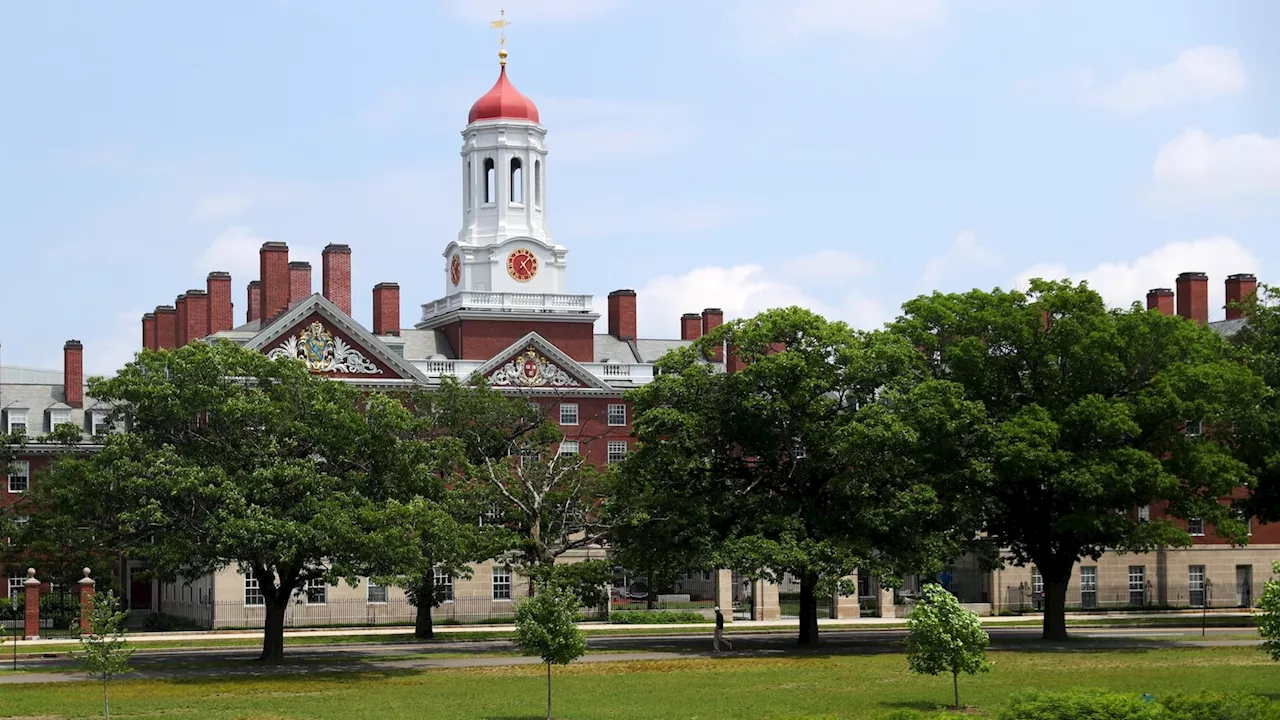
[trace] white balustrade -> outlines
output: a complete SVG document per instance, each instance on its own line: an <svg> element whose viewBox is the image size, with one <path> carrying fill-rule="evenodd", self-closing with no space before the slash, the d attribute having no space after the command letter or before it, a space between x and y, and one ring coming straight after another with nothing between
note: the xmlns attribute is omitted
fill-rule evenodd
<svg viewBox="0 0 1280 720"><path fill-rule="evenodd" d="M422 305L422 317L424 321L451 311L468 307L479 307L516 312L552 312L591 313L593 296L574 294L487 292L463 291Z"/></svg>

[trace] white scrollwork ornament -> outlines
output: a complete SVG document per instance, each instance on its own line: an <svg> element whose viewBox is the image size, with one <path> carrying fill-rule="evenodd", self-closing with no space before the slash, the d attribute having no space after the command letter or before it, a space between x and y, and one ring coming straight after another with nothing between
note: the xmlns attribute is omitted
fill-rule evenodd
<svg viewBox="0 0 1280 720"><path fill-rule="evenodd" d="M490 385L504 387L577 387L581 384L572 376L531 348L501 366L489 376Z"/></svg>
<svg viewBox="0 0 1280 720"><path fill-rule="evenodd" d="M269 358L287 357L304 361L308 369L315 372L361 374L381 374L382 370L360 352L346 343L342 338L334 336L317 320L303 330L298 335L287 338L277 347L268 353Z"/></svg>

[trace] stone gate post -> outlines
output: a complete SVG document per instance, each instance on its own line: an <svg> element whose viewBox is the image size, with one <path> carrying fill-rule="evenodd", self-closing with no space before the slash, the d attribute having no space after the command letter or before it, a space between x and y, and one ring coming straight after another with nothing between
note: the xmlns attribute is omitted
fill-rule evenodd
<svg viewBox="0 0 1280 720"><path fill-rule="evenodd" d="M79 625L81 634L89 634L91 630L91 623L94 597L96 593L96 582L90 577L91 569L87 567L83 569L84 577L78 582L80 597L80 620Z"/></svg>
<svg viewBox="0 0 1280 720"><path fill-rule="evenodd" d="M35 577L36 573L35 568L28 568L27 573L27 578L24 584L25 596L24 625L24 640L34 640L39 638L40 630L40 610L39 606L40 596L40 581Z"/></svg>

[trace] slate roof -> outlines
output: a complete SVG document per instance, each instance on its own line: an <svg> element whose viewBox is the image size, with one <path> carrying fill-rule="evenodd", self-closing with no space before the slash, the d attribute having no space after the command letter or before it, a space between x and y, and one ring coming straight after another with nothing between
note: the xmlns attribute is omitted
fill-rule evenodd
<svg viewBox="0 0 1280 720"><path fill-rule="evenodd" d="M437 329L426 330L410 329L403 329L400 336L403 341L403 356L410 360L425 360L440 357L447 359L456 359L456 356L444 332Z"/></svg>
<svg viewBox="0 0 1280 720"><path fill-rule="evenodd" d="M1238 318L1234 319L1218 321L1209 323L1209 327L1223 336L1230 337L1235 335L1245 328L1248 323L1246 318Z"/></svg>
<svg viewBox="0 0 1280 720"><path fill-rule="evenodd" d="M87 384L82 408L71 408L67 405L62 372L7 366L0 369L0 404L0 430L8 430L9 410L26 409L28 438L34 438L50 432L51 409L70 409L70 422L81 428L87 439L89 430L87 414L94 410L109 410L109 406L100 403L87 394ZM44 382L50 380L57 382Z"/></svg>

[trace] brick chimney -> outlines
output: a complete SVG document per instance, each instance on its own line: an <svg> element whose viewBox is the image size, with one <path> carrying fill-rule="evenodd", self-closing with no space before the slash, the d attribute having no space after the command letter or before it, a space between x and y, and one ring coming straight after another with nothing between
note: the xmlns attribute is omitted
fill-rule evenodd
<svg viewBox="0 0 1280 720"><path fill-rule="evenodd" d="M247 307L246 322L250 322L257 320L261 317L261 280L255 280L248 283L247 288Z"/></svg>
<svg viewBox="0 0 1280 720"><path fill-rule="evenodd" d="M610 335L621 340L635 340L637 333L636 298L636 291L629 289L621 289L610 292L608 296L608 331Z"/></svg>
<svg viewBox="0 0 1280 720"><path fill-rule="evenodd" d="M264 326L288 309L290 290L290 276L288 247L285 243L272 241L262 244L260 251L260 278L262 285L260 311Z"/></svg>
<svg viewBox="0 0 1280 720"><path fill-rule="evenodd" d="M322 294L350 317L351 311L351 248L344 244L328 244L322 252Z"/></svg>
<svg viewBox="0 0 1280 720"><path fill-rule="evenodd" d="M157 327L156 316L154 312L143 313L142 320L142 348L152 350L157 349L156 335Z"/></svg>
<svg viewBox="0 0 1280 720"><path fill-rule="evenodd" d="M1147 293L1146 300L1146 306L1148 310L1156 309L1163 315L1169 316L1174 314L1175 309L1174 306L1175 302L1174 291L1168 288L1153 288Z"/></svg>
<svg viewBox="0 0 1280 720"><path fill-rule="evenodd" d="M397 283L385 282L375 286L373 290L373 334L380 336L398 336L400 332L400 310L399 287Z"/></svg>
<svg viewBox="0 0 1280 720"><path fill-rule="evenodd" d="M289 301L290 305L312 295L312 275L310 262L301 261L288 262L289 274Z"/></svg>
<svg viewBox="0 0 1280 720"><path fill-rule="evenodd" d="M208 321L209 317L209 297L205 290L197 289L189 289L186 294L186 343L201 340L209 335Z"/></svg>
<svg viewBox="0 0 1280 720"><path fill-rule="evenodd" d="M1243 316L1243 309L1238 306L1245 301L1257 291L1257 281L1255 276L1251 274L1232 274L1225 281L1226 319L1237 319Z"/></svg>
<svg viewBox="0 0 1280 720"><path fill-rule="evenodd" d="M1208 324L1208 282L1207 275L1202 272L1184 272L1179 275L1176 281L1177 294L1176 299L1177 314L1185 318L1193 320L1201 325Z"/></svg>
<svg viewBox="0 0 1280 720"><path fill-rule="evenodd" d="M702 334L702 317L695 313L687 313L682 315L681 320L681 340L697 340Z"/></svg>
<svg viewBox="0 0 1280 720"><path fill-rule="evenodd" d="M173 306L164 305L156 307L154 312L156 319L156 349L171 349L177 347L177 333L176 310Z"/></svg>
<svg viewBox="0 0 1280 720"><path fill-rule="evenodd" d="M83 353L82 342L73 339L67 341L64 345L64 383L65 403L73 408L82 408L84 396Z"/></svg>
<svg viewBox="0 0 1280 720"><path fill-rule="evenodd" d="M718 308L706 308L702 313L702 330L704 335L710 333L716 328L723 324L724 312ZM724 354L723 345L712 349L709 354L709 359L713 362L722 362L724 359Z"/></svg>
<svg viewBox="0 0 1280 720"><path fill-rule="evenodd" d="M208 300L208 312L207 323L208 335L232 329L234 325L233 305L231 295L231 275L226 272L216 271L208 274L206 281Z"/></svg>
<svg viewBox="0 0 1280 720"><path fill-rule="evenodd" d="M187 333L188 329L187 314L186 295L184 294L177 297L174 304L176 316L175 329L175 343L174 347L182 347L187 343L188 339Z"/></svg>

